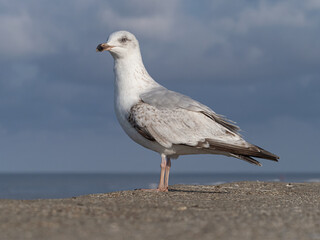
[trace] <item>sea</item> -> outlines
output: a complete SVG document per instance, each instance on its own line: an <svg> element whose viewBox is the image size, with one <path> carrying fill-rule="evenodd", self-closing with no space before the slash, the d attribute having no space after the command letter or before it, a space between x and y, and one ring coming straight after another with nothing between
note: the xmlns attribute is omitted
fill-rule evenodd
<svg viewBox="0 0 320 240"><path fill-rule="evenodd" d="M99 193L106 193L115 191L132 190L142 188L156 188L159 180L159 173L0 173L0 199L15 199L20 200L43 199L51 199L68 198L83 195ZM224 183L239 181L266 181L295 183L300 182L320 182L320 173L172 173L170 176L170 185L177 184L208 185L216 185Z"/></svg>

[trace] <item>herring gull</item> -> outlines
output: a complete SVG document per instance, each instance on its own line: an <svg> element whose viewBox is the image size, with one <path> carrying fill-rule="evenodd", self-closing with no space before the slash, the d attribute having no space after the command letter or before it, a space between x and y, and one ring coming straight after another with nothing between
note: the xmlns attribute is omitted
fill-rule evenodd
<svg viewBox="0 0 320 240"><path fill-rule="evenodd" d="M150 76L144 66L140 51L139 43L135 36L131 33L126 31L120 31L112 33L109 37L108 41L97 46L96 51L109 51L114 59L115 89L115 96L114 102L117 119L124 130L132 140L145 147L161 154L161 167L160 182L156 191L168 191L169 173L171 165L171 159L178 158L179 155L198 154L219 154L240 159L256 165L261 165L254 157L277 161L280 157L244 140L239 133L239 127L232 122L221 115L215 113L212 109L189 97L179 93L169 90L158 83Z"/></svg>

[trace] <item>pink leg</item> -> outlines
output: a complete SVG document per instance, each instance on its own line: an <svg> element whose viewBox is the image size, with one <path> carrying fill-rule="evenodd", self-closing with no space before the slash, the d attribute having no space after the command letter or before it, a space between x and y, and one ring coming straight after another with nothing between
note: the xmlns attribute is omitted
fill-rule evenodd
<svg viewBox="0 0 320 240"><path fill-rule="evenodd" d="M168 156L166 159L166 163L165 178L165 187L168 191L169 176L169 174L171 166L171 160Z"/></svg>
<svg viewBox="0 0 320 240"><path fill-rule="evenodd" d="M168 185L169 171L170 169L171 163L170 159L165 156L167 155L161 154L161 162L160 166L161 168L160 179L159 184L157 189L142 189L140 190L149 191L166 192L168 191ZM170 165L168 168L167 165L168 164Z"/></svg>
<svg viewBox="0 0 320 240"><path fill-rule="evenodd" d="M160 181L158 186L158 190L161 191L168 191L166 187L165 186L165 175L167 163L167 157L163 154L161 154L162 162L161 160L160 168L161 166Z"/></svg>

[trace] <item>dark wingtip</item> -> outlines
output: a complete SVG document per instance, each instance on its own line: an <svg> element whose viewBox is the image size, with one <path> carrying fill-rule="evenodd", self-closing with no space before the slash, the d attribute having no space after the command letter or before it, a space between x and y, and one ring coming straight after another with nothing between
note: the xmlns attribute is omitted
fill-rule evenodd
<svg viewBox="0 0 320 240"><path fill-rule="evenodd" d="M280 157L265 150L264 149L264 154L266 154L265 158L271 160L276 161L274 162L279 162Z"/></svg>
<svg viewBox="0 0 320 240"><path fill-rule="evenodd" d="M277 160L281 158L280 157L260 147L255 145L253 145L257 150L260 153L256 154L251 154L255 157L262 158L270 160L277 162L279 161Z"/></svg>

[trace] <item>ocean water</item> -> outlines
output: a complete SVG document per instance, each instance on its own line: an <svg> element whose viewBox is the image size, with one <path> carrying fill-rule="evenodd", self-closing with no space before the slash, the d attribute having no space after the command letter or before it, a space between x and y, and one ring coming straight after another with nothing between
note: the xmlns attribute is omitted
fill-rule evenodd
<svg viewBox="0 0 320 240"><path fill-rule="evenodd" d="M156 188L159 180L159 173L150 174L98 173L83 174L65 173L61 174L53 173L48 174L0 174L0 199L35 199L58 198L65 198L82 195L97 193L104 193L123 190L131 190L139 188ZM320 173L261 173L257 174L247 173L199 173L195 174L179 173L172 173L170 176L170 185L176 184L211 185L215 185L223 183L238 181L271 181L294 182L320 182Z"/></svg>

